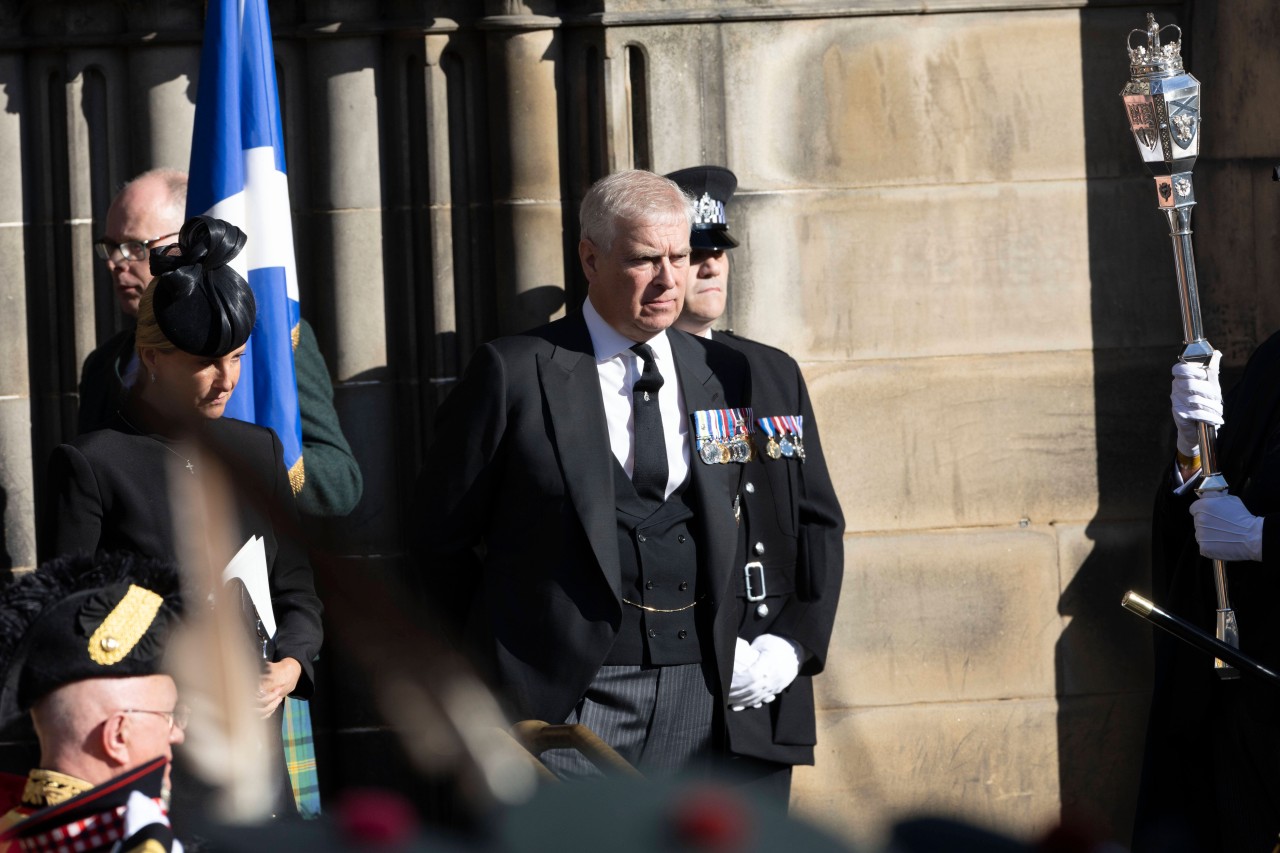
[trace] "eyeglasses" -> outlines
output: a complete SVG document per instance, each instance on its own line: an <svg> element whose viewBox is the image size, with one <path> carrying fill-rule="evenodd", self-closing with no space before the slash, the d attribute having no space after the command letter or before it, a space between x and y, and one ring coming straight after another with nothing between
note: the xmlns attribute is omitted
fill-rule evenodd
<svg viewBox="0 0 1280 853"><path fill-rule="evenodd" d="M169 237L174 236L180 232L172 232L146 240L135 240L118 243L105 237L96 240L93 245L98 258L118 264L121 260L134 261L147 260L148 250L152 244Z"/></svg>
<svg viewBox="0 0 1280 853"><path fill-rule="evenodd" d="M178 705L171 711L161 711L141 709L123 709L118 712L127 714L136 713L156 715L165 719L170 729L177 728L185 731L190 719L190 707L183 705Z"/></svg>

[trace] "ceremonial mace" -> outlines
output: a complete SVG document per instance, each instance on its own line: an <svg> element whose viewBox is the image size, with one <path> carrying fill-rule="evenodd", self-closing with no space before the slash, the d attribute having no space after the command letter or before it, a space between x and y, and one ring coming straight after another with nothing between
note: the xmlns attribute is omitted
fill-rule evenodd
<svg viewBox="0 0 1280 853"><path fill-rule="evenodd" d="M1185 347L1180 357L1181 362L1208 366L1214 349L1204 338L1191 235L1190 220L1195 201L1191 172L1199 152L1200 132L1200 82L1184 70L1181 52L1181 29L1175 25L1160 27L1151 13L1147 13L1147 30L1132 29L1127 38L1132 77L1121 93L1132 133L1147 170L1155 177L1158 207L1167 219L1173 247ZM1216 597L1216 639L1239 648L1237 621L1229 600L1224 561L1212 560ZM1214 428L1202 422L1198 424L1203 479L1196 492L1202 495L1227 491L1227 484L1217 465ZM1215 668L1221 678L1239 678L1239 671L1221 658L1215 658ZM1161 32L1177 30L1177 40L1162 45ZM1133 45L1133 34L1146 35L1146 44Z"/></svg>

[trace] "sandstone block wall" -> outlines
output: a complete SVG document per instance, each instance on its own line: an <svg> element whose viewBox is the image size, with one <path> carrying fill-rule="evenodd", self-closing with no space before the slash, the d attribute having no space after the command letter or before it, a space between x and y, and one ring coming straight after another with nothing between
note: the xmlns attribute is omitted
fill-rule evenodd
<svg viewBox="0 0 1280 853"><path fill-rule="evenodd" d="M819 682L820 742L817 766L797 774L794 807L856 839L875 841L894 818L922 810L956 814L1027 835L1070 813L1087 813L1122 841L1128 834L1146 700L1149 629L1117 607L1122 591L1145 585L1149 502L1171 448L1166 372L1180 345L1168 236L1129 138L1117 94L1128 74L1123 39L1149 9L1186 25L1190 67L1205 82L1205 153L1197 170L1197 241L1209 334L1235 368L1280 321L1275 244L1280 195L1268 180L1280 118L1253 105L1280 86L1280 59L1240 45L1273 42L1279 25L1266 2L810 0L780 4L715 0L537 0L514 2L272 2L303 302L334 376L339 414L365 471L366 497L347 526L333 533L350 571L375 579L416 575L404 557L405 505L434 411L479 341L554 317L584 296L576 258L576 205L588 183L611 169L639 166L662 172L703 162L726 164L739 175L729 326L794 353L807 375L848 524L844 594L828 672ZM90 255L113 190L148 166L187 166L198 66L202 3L53 0L0 13L0 349L11 368L0 382L0 559L14 571L34 565L34 516L49 448L73 433L79 361L120 324L104 269ZM321 716L331 780L375 777L365 751L386 739L337 651Z"/></svg>

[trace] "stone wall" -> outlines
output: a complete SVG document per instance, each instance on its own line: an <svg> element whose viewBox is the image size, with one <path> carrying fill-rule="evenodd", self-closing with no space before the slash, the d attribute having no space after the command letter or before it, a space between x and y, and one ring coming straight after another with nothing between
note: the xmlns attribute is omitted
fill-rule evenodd
<svg viewBox="0 0 1280 853"><path fill-rule="evenodd" d="M350 569L377 579L403 573L404 508L433 412L477 342L548 319L584 295L575 253L576 201L599 174L633 165L665 171L703 162L725 163L739 174L731 326L794 353L806 371L848 523L846 578L829 670L820 681L819 763L796 776L795 808L859 840L875 840L894 817L922 810L955 814L1028 835L1071 813L1127 839L1145 711L1149 630L1117 607L1123 590L1145 585L1149 501L1170 450L1166 369L1181 347L1166 229L1127 133L1118 95L1128 72L1123 40L1148 8L1188 26L1189 66L1205 83L1205 154L1198 169L1198 241L1209 334L1237 368L1258 339L1280 324L1280 304L1266 290L1276 271L1275 115L1245 108L1240 92L1274 93L1280 73L1271 54L1245 69L1238 46L1276 31L1266 0L1189 2L818 0L772 5L746 0L588 0L524 2L272 1L303 301L334 375L338 409L365 472L366 497L338 541ZM0 261L0 350L16 370L0 382L0 557L13 570L31 566L43 459L73 429L79 361L119 324L103 268L90 255L114 187L151 165L187 166L198 64L201 2L52 0L0 11ZM362 754L386 738L354 686L343 683L323 716L331 780L372 774Z"/></svg>

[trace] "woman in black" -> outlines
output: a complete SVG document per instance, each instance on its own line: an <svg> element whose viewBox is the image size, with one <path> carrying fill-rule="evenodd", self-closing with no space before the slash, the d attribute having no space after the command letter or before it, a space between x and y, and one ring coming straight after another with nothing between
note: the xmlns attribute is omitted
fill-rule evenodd
<svg viewBox="0 0 1280 853"><path fill-rule="evenodd" d="M295 538L297 517L279 438L269 429L221 416L240 373L240 361L255 320L256 306L249 284L227 264L241 251L247 239L238 227L203 215L186 221L177 244L152 250L153 281L140 302L137 331L138 369L126 401L106 429L89 433L55 449L50 462L42 553L45 559L62 554L125 550L176 561L175 522L169 492L175 478L199 477L216 463L224 470L234 506L230 536L237 548L251 536L263 537L277 633L259 685L259 709L265 717L276 712L286 695L309 699L313 689L313 662L322 642L321 609L305 550Z"/></svg>

